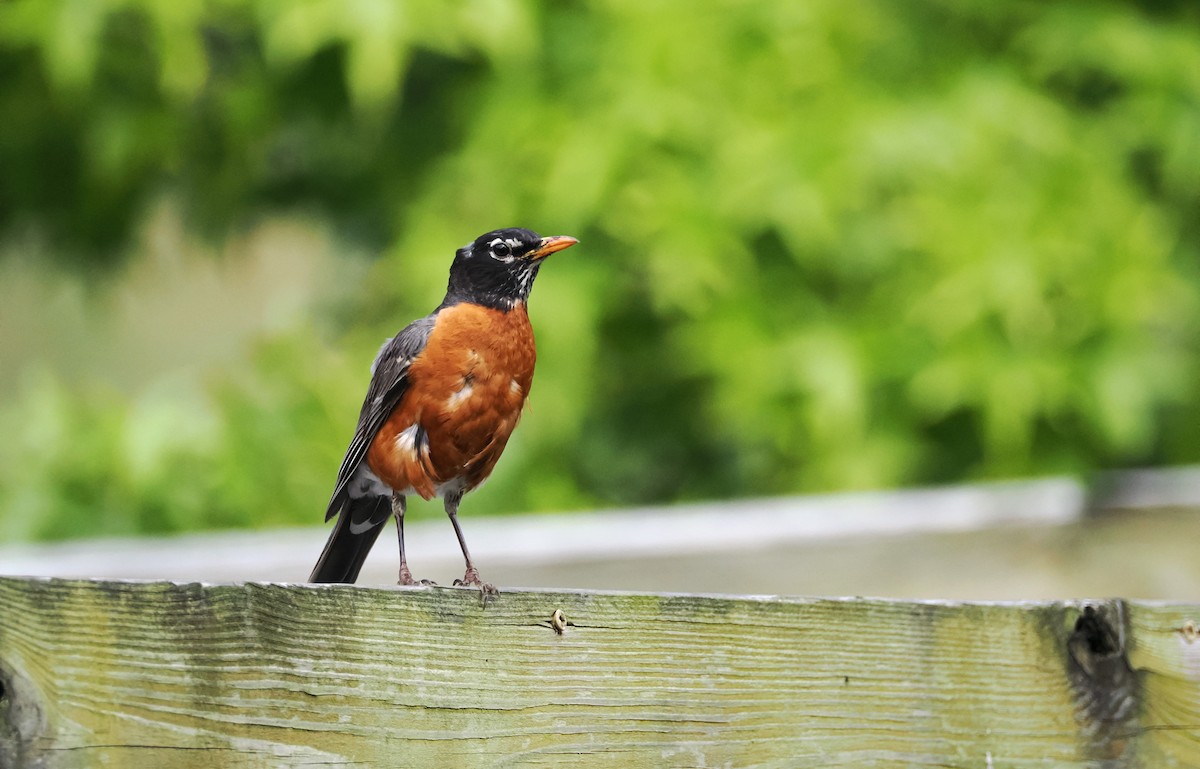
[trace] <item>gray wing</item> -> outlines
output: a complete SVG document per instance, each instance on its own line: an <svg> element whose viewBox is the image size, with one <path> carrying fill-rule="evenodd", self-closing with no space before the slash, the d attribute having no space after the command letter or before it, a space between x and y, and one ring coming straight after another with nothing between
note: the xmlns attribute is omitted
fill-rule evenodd
<svg viewBox="0 0 1200 769"><path fill-rule="evenodd" d="M356 475L376 435L399 403L409 385L408 372L412 361L424 350L437 318L436 311L430 315L415 321L383 345L371 367L372 376L355 431L339 470L336 485L327 509L326 521L338 514L347 503L349 495L349 485Z"/></svg>

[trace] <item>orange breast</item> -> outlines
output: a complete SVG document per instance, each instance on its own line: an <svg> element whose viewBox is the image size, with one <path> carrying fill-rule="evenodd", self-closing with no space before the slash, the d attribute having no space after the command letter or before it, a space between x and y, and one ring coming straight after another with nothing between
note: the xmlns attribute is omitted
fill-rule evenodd
<svg viewBox="0 0 1200 769"><path fill-rule="evenodd" d="M525 307L520 304L506 312L464 303L441 310L424 351L411 363L408 391L373 441L366 458L373 473L395 490L406 493L410 490L428 499L441 493L440 487L449 484L467 491L479 485L489 475L516 426L531 385L535 361L534 337Z"/></svg>

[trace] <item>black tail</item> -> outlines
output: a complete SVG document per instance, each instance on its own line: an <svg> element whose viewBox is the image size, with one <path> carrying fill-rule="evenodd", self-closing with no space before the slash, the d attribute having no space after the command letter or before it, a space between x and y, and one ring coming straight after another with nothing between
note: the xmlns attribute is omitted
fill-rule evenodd
<svg viewBox="0 0 1200 769"><path fill-rule="evenodd" d="M310 583L351 583L355 582L368 553L390 517L390 500L386 497L363 497L358 499L350 499L340 513L323 551L309 578Z"/></svg>

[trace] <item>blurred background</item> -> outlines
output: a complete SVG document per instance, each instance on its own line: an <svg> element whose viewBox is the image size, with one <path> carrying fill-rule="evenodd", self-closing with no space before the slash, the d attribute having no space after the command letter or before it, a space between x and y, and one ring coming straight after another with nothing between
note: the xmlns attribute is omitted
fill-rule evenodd
<svg viewBox="0 0 1200 769"><path fill-rule="evenodd" d="M581 510L1055 476L1200 463L1200 8L1188 2L733 2L705 4L491 0L445 4L377 0L11 0L0 8L0 543L319 523L380 342L440 302L453 249L492 227L521 226L582 240L543 269L531 303L540 360L529 409L494 477L464 504L464 515Z"/></svg>

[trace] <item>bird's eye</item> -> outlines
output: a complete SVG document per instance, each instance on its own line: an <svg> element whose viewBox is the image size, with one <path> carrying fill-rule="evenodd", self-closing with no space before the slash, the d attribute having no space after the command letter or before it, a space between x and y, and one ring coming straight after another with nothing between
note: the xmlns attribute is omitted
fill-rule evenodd
<svg viewBox="0 0 1200 769"><path fill-rule="evenodd" d="M498 257L508 257L511 253L511 248L508 243L502 240L499 240L490 245L493 254Z"/></svg>

